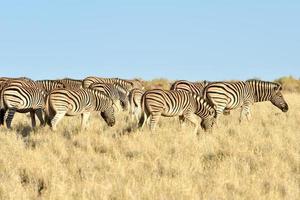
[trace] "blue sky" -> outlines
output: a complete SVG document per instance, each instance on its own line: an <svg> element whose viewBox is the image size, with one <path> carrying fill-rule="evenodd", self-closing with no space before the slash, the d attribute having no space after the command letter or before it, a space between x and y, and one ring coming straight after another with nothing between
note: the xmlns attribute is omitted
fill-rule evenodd
<svg viewBox="0 0 300 200"><path fill-rule="evenodd" d="M169 1L159 0L143 1L139 0L133 1L83 1L75 0L31 1L11 1L0 1L0 76L26 76L36 79L47 79L65 77L82 78L89 75L129 78L138 77L149 79L162 77L172 79L205 80L245 79L255 77L270 80L283 76L290 75L300 78L300 2L294 1L239 1L218 1L214 0L206 1Z"/></svg>

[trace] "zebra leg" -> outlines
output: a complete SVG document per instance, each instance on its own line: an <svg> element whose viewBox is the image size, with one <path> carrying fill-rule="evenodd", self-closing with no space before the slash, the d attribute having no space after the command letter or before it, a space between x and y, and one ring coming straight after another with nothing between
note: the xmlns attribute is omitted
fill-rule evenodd
<svg viewBox="0 0 300 200"><path fill-rule="evenodd" d="M130 106L130 112L131 118L131 122L135 122L134 121L136 118L135 112L135 108L132 106ZM137 120L138 122L138 119Z"/></svg>
<svg viewBox="0 0 300 200"><path fill-rule="evenodd" d="M219 127L219 118L223 113L225 109L226 105L223 105L216 108L215 122L214 122L216 127Z"/></svg>
<svg viewBox="0 0 300 200"><path fill-rule="evenodd" d="M51 119L52 130L55 131L57 130L57 125L59 121L61 121L64 116L65 116L66 112L66 111L62 112L57 112L52 120Z"/></svg>
<svg viewBox="0 0 300 200"><path fill-rule="evenodd" d="M161 115L161 113L159 112L152 112L150 118L150 127L152 133L155 129Z"/></svg>
<svg viewBox="0 0 300 200"><path fill-rule="evenodd" d="M252 115L251 114L250 109L249 109L246 115L248 121L250 121L252 119Z"/></svg>
<svg viewBox="0 0 300 200"><path fill-rule="evenodd" d="M143 113L142 114L140 118L138 124L138 128L139 126L142 130L146 122L148 117L146 113L145 112Z"/></svg>
<svg viewBox="0 0 300 200"><path fill-rule="evenodd" d="M196 118L194 114L188 114L190 115L186 115L185 118L191 122L191 123L195 125L195 128L193 132L194 134L198 134L197 133L199 126L199 122Z"/></svg>
<svg viewBox="0 0 300 200"><path fill-rule="evenodd" d="M142 112L141 107L135 107L134 112L135 118L137 122L140 117Z"/></svg>
<svg viewBox="0 0 300 200"><path fill-rule="evenodd" d="M138 111L135 109L133 115L133 120L134 120L138 121L139 117Z"/></svg>
<svg viewBox="0 0 300 200"><path fill-rule="evenodd" d="M82 113L81 116L81 129L84 130L86 129L87 123L90 116L90 113L88 112L84 112L86 113Z"/></svg>
<svg viewBox="0 0 300 200"><path fill-rule="evenodd" d="M182 114L180 117L179 115L179 119L180 127L183 128L185 127L185 122L184 124L185 120L185 118Z"/></svg>
<svg viewBox="0 0 300 200"><path fill-rule="evenodd" d="M36 111L32 110L31 109L30 114L32 126L33 129L34 127L35 129L36 125L35 112Z"/></svg>
<svg viewBox="0 0 300 200"><path fill-rule="evenodd" d="M248 104L244 104L242 107L240 115L239 123L242 123L243 119L244 121L245 115L249 121L251 119L250 106Z"/></svg>
<svg viewBox="0 0 300 200"><path fill-rule="evenodd" d="M5 112L7 112L3 109L0 109L0 126L3 125L4 125Z"/></svg>
<svg viewBox="0 0 300 200"><path fill-rule="evenodd" d="M37 109L35 112L40 122L41 127L42 126L46 126L44 125L46 124L43 118L43 113L42 109Z"/></svg>
<svg viewBox="0 0 300 200"><path fill-rule="evenodd" d="M8 113L6 120L6 124L7 128L11 129L11 123L13 118L16 111L15 109L10 109L9 108Z"/></svg>

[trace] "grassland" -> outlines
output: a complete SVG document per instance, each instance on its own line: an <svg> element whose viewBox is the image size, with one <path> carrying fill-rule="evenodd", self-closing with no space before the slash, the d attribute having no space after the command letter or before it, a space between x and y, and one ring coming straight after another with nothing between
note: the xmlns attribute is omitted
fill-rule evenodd
<svg viewBox="0 0 300 200"><path fill-rule="evenodd" d="M235 111L229 116L222 116L219 125L212 133L199 132L199 136L192 134L192 126L180 127L177 119L164 119L160 121L157 131L151 135L149 130L137 130L124 113L119 113L117 117L117 124L111 128L107 127L102 119L95 115L90 122L90 128L85 131L80 131L80 117L65 118L59 127L57 132L53 132L47 127L31 131L29 118L20 114L16 115L13 124L13 130L9 131L2 127L0 131L0 199L154 199L300 199L300 102L300 94L294 93L289 93L284 95L290 107L289 112L283 113L269 103L256 104L253 108L253 118L251 122L238 123L239 110Z"/></svg>

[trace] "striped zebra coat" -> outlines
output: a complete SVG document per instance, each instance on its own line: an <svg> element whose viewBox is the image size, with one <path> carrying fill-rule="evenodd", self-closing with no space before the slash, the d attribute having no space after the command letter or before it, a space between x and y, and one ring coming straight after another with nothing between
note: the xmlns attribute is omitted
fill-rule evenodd
<svg viewBox="0 0 300 200"><path fill-rule="evenodd" d="M288 112L288 105L284 99L281 92L282 88L280 84L272 82L263 81L257 80L247 80L249 81L225 82L219 82L209 83L204 90L204 96L211 105L215 106L216 112L216 119L225 109L230 110L242 107L240 118L240 123L246 116L249 121L251 119L251 115L250 108L252 104L258 102L269 101L284 112Z"/></svg>
<svg viewBox="0 0 300 200"><path fill-rule="evenodd" d="M154 131L160 117L161 116L170 117L179 116L184 119L187 119L195 125L195 129L194 132L196 133L199 127L197 118L195 118L195 114L202 119L201 126L203 129L208 130L212 127L214 120L215 112L214 108L209 105L204 99L196 95L189 92L181 91L169 91L158 89L154 89L145 92L142 97L142 109L144 113L141 118L139 124L140 127L143 127L148 118L150 119L150 127L152 131Z"/></svg>
<svg viewBox="0 0 300 200"><path fill-rule="evenodd" d="M104 78L89 76L91 77L86 77L83 81L83 86L84 88L88 88L92 83L100 83L117 84L119 85L129 92L130 91L134 88L138 88L143 89L143 86L140 81L136 79L132 80L128 80L117 78Z"/></svg>
<svg viewBox="0 0 300 200"><path fill-rule="evenodd" d="M124 109L122 110L127 110L128 108L128 93L124 88L117 84L96 83L95 83L94 83L89 86L90 89L94 89L102 92L108 96L114 101L115 105L119 105Z"/></svg>
<svg viewBox="0 0 300 200"><path fill-rule="evenodd" d="M208 84L210 82L206 81L196 82L192 82L184 80L177 80L179 81L175 81L171 86L170 90L184 91L191 92L197 95L202 96L203 96L203 91L204 89Z"/></svg>
<svg viewBox="0 0 300 200"><path fill-rule="evenodd" d="M82 84L82 80L73 79L69 78L63 78L65 79L60 79L55 81L64 85L64 88L75 89L79 88L83 88Z"/></svg>
<svg viewBox="0 0 300 200"><path fill-rule="evenodd" d="M96 90L88 89L70 89L64 88L62 89L58 89L52 90L50 94L47 98L46 107L47 122L51 126L53 130L56 130L58 122L65 116L70 116L81 115L81 125L82 129L86 128L87 122L92 111L93 112L99 112L109 126L114 126L115 122L113 103L112 99L107 96L101 92Z"/></svg>
<svg viewBox="0 0 300 200"><path fill-rule="evenodd" d="M142 113L141 114L142 110L141 103L142 95L143 95L145 91L141 89L135 88L131 90L128 96L129 99L130 111L132 118L133 121L134 117L133 119L134 116L137 122L138 121Z"/></svg>
<svg viewBox="0 0 300 200"><path fill-rule="evenodd" d="M46 93L49 94L51 90L59 88L64 88L64 84L60 83L55 80L38 80L36 81L35 81L38 86L38 87L43 88Z"/></svg>
<svg viewBox="0 0 300 200"><path fill-rule="evenodd" d="M0 84L0 93L6 88L9 86L13 86L25 88L32 88L32 90L40 91L43 97L45 94L43 88L40 88L38 84L34 81L26 77L14 78L8 78L4 77L6 78L0 78L2 81ZM41 125L44 125L44 121L41 112L43 111L39 110L35 110L35 111L31 109L24 109L22 110L16 110L16 112L27 113L25 112L30 112L32 124L32 127L36 127L34 126L36 125L34 112L38 112L36 113L40 121ZM7 110L4 106L1 110L0 108L0 126L3 125L4 125L4 122L5 114ZM7 122L6 124L9 124L9 127L12 120L13 116L9 116L11 117L7 117ZM13 114L11 113L10 113L11 115Z"/></svg>
<svg viewBox="0 0 300 200"><path fill-rule="evenodd" d="M43 121L42 111L45 106L45 95L44 91L39 88L35 87L28 87L24 85L21 86L12 84L3 88L1 92L0 99L0 109L2 110L1 115L4 114L1 117L2 123L4 123L4 115L7 110L8 114L6 121L7 128L11 128L11 123L14 116L15 112L25 113L30 112L32 124L32 127L35 127L36 124L35 119L35 113L36 113L42 125L44 125L44 119Z"/></svg>

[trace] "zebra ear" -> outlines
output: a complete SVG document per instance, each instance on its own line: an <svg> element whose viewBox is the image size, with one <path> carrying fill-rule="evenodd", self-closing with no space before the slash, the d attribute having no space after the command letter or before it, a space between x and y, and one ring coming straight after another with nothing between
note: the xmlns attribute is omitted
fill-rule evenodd
<svg viewBox="0 0 300 200"><path fill-rule="evenodd" d="M113 106L116 111L119 112L120 110L118 106L113 102Z"/></svg>
<svg viewBox="0 0 300 200"><path fill-rule="evenodd" d="M277 92L282 90L282 86L279 84L276 85L278 86L275 86L274 90Z"/></svg>

